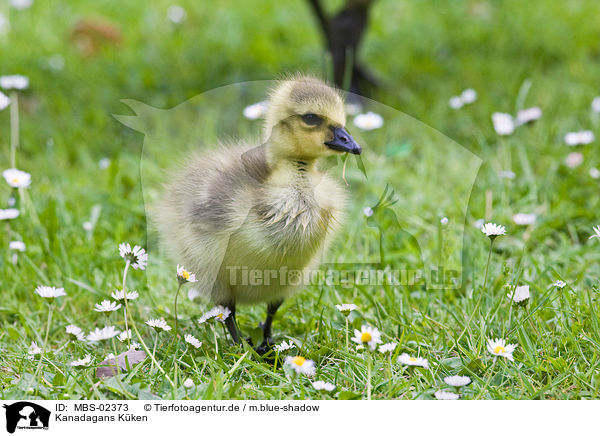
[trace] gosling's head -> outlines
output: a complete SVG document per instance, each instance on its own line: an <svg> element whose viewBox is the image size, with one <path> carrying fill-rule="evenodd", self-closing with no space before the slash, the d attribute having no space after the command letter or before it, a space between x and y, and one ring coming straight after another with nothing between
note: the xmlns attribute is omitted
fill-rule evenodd
<svg viewBox="0 0 600 436"><path fill-rule="evenodd" d="M346 153L361 154L361 148L345 129L345 114L343 101L340 93L322 81L311 77L296 77L281 82L273 91L269 102L265 124L264 133L273 154L281 158L305 160L311 160L338 153Z"/></svg>

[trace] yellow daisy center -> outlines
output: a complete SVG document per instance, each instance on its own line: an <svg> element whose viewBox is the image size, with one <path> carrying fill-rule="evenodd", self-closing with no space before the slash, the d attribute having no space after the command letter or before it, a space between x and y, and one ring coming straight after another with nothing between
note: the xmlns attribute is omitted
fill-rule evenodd
<svg viewBox="0 0 600 436"><path fill-rule="evenodd" d="M409 361L412 362L416 362L417 360L417 358L415 357L409 357Z"/></svg>
<svg viewBox="0 0 600 436"><path fill-rule="evenodd" d="M497 354L501 354L506 352L506 351L504 347L500 345L499 345L494 348L494 353Z"/></svg>
<svg viewBox="0 0 600 436"><path fill-rule="evenodd" d="M15 184L19 183L19 179L16 177L15 176L12 180L13 183Z"/></svg>
<svg viewBox="0 0 600 436"><path fill-rule="evenodd" d="M302 366L305 362L306 359L305 358L300 356L297 356L293 358L292 362L298 366Z"/></svg>
<svg viewBox="0 0 600 436"><path fill-rule="evenodd" d="M372 337L372 335L368 332L362 332L361 337L361 341L363 342L367 342L371 341Z"/></svg>
<svg viewBox="0 0 600 436"><path fill-rule="evenodd" d="M220 314L216 315L216 318L219 319L223 319L223 315L224 317L223 313L218 313Z"/></svg>
<svg viewBox="0 0 600 436"><path fill-rule="evenodd" d="M184 279L189 280L190 276L190 273L188 271L184 270L183 270L181 274L181 275Z"/></svg>

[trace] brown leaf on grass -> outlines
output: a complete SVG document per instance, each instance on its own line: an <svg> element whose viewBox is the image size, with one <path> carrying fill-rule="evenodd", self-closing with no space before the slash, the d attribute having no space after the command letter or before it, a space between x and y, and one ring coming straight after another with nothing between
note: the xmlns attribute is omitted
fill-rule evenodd
<svg viewBox="0 0 600 436"><path fill-rule="evenodd" d="M82 54L89 57L98 53L103 47L110 46L116 46L121 43L122 37L120 29L113 23L104 20L96 19L81 19L76 24L71 33L71 40Z"/></svg>
<svg viewBox="0 0 600 436"><path fill-rule="evenodd" d="M143 361L147 356L145 351L141 350L130 349L130 350L120 354L115 358L113 357L100 362L99 366L96 370L96 378L112 377L118 373L117 364L121 372L127 371L127 364L126 359L129 363L129 367L130 367Z"/></svg>

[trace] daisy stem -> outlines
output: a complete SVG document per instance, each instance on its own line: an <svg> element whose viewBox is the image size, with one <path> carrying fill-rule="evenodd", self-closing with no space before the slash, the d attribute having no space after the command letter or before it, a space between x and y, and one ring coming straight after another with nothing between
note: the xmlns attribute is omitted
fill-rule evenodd
<svg viewBox="0 0 600 436"><path fill-rule="evenodd" d="M16 150L19 145L19 129L18 96L18 92L14 90L11 94L10 122L11 130L11 167L16 169Z"/></svg>
<svg viewBox="0 0 600 436"><path fill-rule="evenodd" d="M474 398L474 400L478 400L486 391L487 393L487 389L494 375L493 371L495 368L498 358L494 356L494 360L491 367L490 366L489 373L490 373L485 382L485 383L484 387L480 390L479 394Z"/></svg>
<svg viewBox="0 0 600 436"><path fill-rule="evenodd" d="M485 272L484 280L484 284L483 288L484 290L486 289L488 273L489 266L491 258L492 250L494 241L495 240L491 239L490 245L487 262Z"/></svg>
<svg viewBox="0 0 600 436"><path fill-rule="evenodd" d="M175 327L175 338L179 337L178 336L178 322L177 305L178 297L182 284L180 281L179 283L175 297L174 304Z"/></svg>
<svg viewBox="0 0 600 436"><path fill-rule="evenodd" d="M127 316L131 317L131 328L135 331L136 335L140 341L140 343L145 352L150 356L152 361L162 373L173 388L175 388L174 383L157 361L154 355L150 351L141 335L138 330L136 325L128 310L126 286L126 282L127 272L130 264L130 260L126 260L126 264L124 272L123 281L123 288L125 307L125 311L126 329L128 329L127 322Z"/></svg>
<svg viewBox="0 0 600 436"><path fill-rule="evenodd" d="M131 320L131 328L135 331L136 335L140 341L140 343L145 352L150 356L152 361L162 373L173 388L176 387L171 379L160 365L153 354L150 351L132 319ZM128 315L131 316L131 314Z"/></svg>
<svg viewBox="0 0 600 436"><path fill-rule="evenodd" d="M115 342L114 337L110 339L112 345L114 357L113 362L115 369L116 374L114 374L117 382L122 391L128 399L135 399L135 396L126 389L122 383L121 377L118 377L122 374L120 364L119 365L118 353ZM128 370L130 369L128 360L126 355L125 360Z"/></svg>
<svg viewBox="0 0 600 436"><path fill-rule="evenodd" d="M123 276L123 282L122 287L124 302L124 313L125 327L125 331L129 330L128 325L128 319L127 315L128 311L128 305L127 300L128 302L126 287L126 282L127 274L130 264L130 260L126 260L126 263ZM129 336L128 335L127 340L128 347L132 346L131 345Z"/></svg>
<svg viewBox="0 0 600 436"><path fill-rule="evenodd" d="M371 368L372 360L371 355L372 354L368 353L367 368L367 400L371 400Z"/></svg>
<svg viewBox="0 0 600 436"><path fill-rule="evenodd" d="M218 346L216 330L214 327L214 324L211 323L211 327L213 331L214 336L215 348L215 359L219 358L218 357Z"/></svg>
<svg viewBox="0 0 600 436"><path fill-rule="evenodd" d="M47 322L45 336L41 354L38 363L35 373L34 377L30 379L26 389L25 388L25 393L27 394L32 384L33 380L37 380L37 378L40 372L43 358L46 352L49 334L52 318L52 302L50 302L49 305Z"/></svg>
<svg viewBox="0 0 600 436"><path fill-rule="evenodd" d="M158 333L156 333L154 342L153 355L154 356L156 355L156 351L158 339ZM154 360L152 360L151 367L150 371L152 372L154 365Z"/></svg>
<svg viewBox="0 0 600 436"><path fill-rule="evenodd" d="M71 340L66 340L68 341L56 350L55 354L57 354L61 351L71 343Z"/></svg>
<svg viewBox="0 0 600 436"><path fill-rule="evenodd" d="M346 330L346 351L349 352L349 331L349 323L347 315L345 318Z"/></svg>

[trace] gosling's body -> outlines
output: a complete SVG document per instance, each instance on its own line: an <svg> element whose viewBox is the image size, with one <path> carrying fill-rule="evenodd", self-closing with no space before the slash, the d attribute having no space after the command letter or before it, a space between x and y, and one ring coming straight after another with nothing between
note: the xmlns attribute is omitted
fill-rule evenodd
<svg viewBox="0 0 600 436"><path fill-rule="evenodd" d="M240 341L234 316L236 304L269 302L264 326L265 344L269 344L270 330L273 315L285 297L302 286L298 274L318 265L320 258L342 221L346 195L340 183L318 169L317 161L320 157L349 152L357 154L362 150L344 128L345 118L343 102L338 92L319 80L304 76L282 81L272 93L264 126L263 140L258 144L244 143L210 150L191 160L166 188L162 201L158 206L158 225L163 240L177 261L196 274L198 290L210 301L230 307L232 314L225 322L235 341Z"/></svg>
<svg viewBox="0 0 600 436"><path fill-rule="evenodd" d="M282 300L302 286L294 278L291 286L288 279L291 271L304 271L318 265L322 253L326 249L342 219L346 198L344 189L329 176L320 172L314 163L300 162L269 162L267 147L244 144L221 149L208 156L194 158L179 178L167 188L160 217L161 234L181 263L196 274L198 290L209 300L218 304L250 304Z"/></svg>

